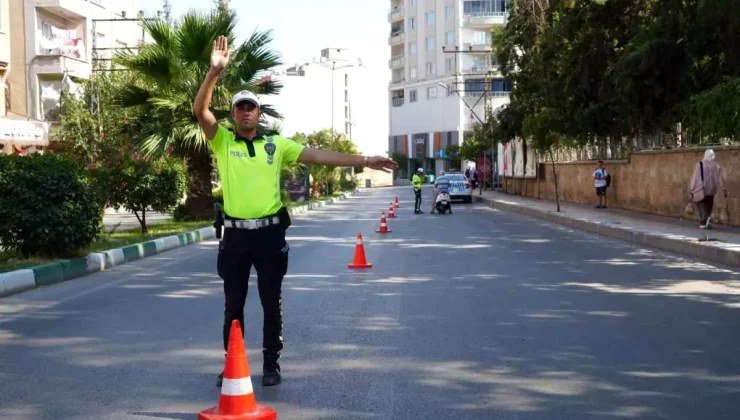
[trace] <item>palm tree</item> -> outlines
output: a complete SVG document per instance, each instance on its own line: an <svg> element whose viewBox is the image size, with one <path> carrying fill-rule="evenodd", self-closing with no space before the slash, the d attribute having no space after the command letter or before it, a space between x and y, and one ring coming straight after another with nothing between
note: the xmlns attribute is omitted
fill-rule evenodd
<svg viewBox="0 0 740 420"><path fill-rule="evenodd" d="M192 105L201 83L210 66L210 57L213 41L220 35L227 36L230 45L236 45L234 41L235 12L226 10L215 10L208 13L190 12L171 25L161 18L142 20L142 24L155 43L144 46L137 54L130 52L117 54L114 63L134 72L138 77L138 83L130 85L118 95L117 101L122 107L138 109L144 117L132 122L135 143L146 155L156 155L170 149L186 158L189 177L186 214L204 219L212 215L211 177L213 170L212 157L204 135L192 113ZM212 109L219 122L228 127L232 126L229 116L230 99L237 91L248 90L260 95L278 94L282 85L263 76L265 72L280 63L277 54L267 46L272 40L270 31L255 31L246 41L236 47L229 64L213 94ZM262 105L262 115L280 118L279 114L269 105Z"/></svg>

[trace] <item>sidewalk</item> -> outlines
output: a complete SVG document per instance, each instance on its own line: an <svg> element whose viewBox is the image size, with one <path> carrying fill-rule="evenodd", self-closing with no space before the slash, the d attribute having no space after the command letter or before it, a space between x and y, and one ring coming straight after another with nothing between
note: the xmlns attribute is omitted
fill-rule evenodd
<svg viewBox="0 0 740 420"><path fill-rule="evenodd" d="M660 249L731 266L740 267L740 229L714 224L710 230L700 230L696 221L669 218L616 209L596 209L592 206L572 203L561 203L561 212L557 214L555 201L539 200L490 191L484 191L481 197L476 190L473 195L475 202L482 202L495 209L539 218L562 225L634 243L642 246Z"/></svg>

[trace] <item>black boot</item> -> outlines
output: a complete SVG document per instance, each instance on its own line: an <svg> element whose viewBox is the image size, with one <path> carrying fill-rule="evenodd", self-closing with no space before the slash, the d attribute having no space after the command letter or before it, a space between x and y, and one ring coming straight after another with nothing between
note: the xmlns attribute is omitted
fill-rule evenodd
<svg viewBox="0 0 740 420"><path fill-rule="evenodd" d="M223 370L217 377L216 386L220 388L222 386L224 373L223 374Z"/></svg>
<svg viewBox="0 0 740 420"><path fill-rule="evenodd" d="M262 386L267 387L281 385L281 378L280 367L277 362L270 362L264 364L263 369Z"/></svg>

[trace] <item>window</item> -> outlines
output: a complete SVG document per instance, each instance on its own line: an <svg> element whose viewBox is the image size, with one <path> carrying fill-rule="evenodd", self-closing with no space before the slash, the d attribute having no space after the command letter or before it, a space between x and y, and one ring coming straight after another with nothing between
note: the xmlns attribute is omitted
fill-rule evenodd
<svg viewBox="0 0 740 420"><path fill-rule="evenodd" d="M431 11L426 13L426 23L427 25L431 25L435 24L436 20L436 15L435 11Z"/></svg>
<svg viewBox="0 0 740 420"><path fill-rule="evenodd" d="M415 6L417 4L416 0L409 0L409 5L411 6Z"/></svg>
<svg viewBox="0 0 740 420"><path fill-rule="evenodd" d="M344 109L345 111L345 118L349 118L349 107L347 106L346 105Z"/></svg>
<svg viewBox="0 0 740 420"><path fill-rule="evenodd" d="M454 58L447 58L445 61L445 69L448 74L450 74L454 72L454 68L455 62Z"/></svg>
<svg viewBox="0 0 740 420"><path fill-rule="evenodd" d="M416 55L417 53L417 46L416 42L414 42L409 44L409 55Z"/></svg>
<svg viewBox="0 0 740 420"><path fill-rule="evenodd" d="M455 45L455 31L449 31L447 32L446 33L446 45Z"/></svg>
<svg viewBox="0 0 740 420"><path fill-rule="evenodd" d="M344 77L344 82L346 88L348 85L348 74L345 74Z"/></svg>
<svg viewBox="0 0 740 420"><path fill-rule="evenodd" d="M486 45L487 43L487 35L486 31L475 31L473 34L473 39L472 44L477 45Z"/></svg>
<svg viewBox="0 0 740 420"><path fill-rule="evenodd" d="M344 94L345 100L345 102L349 102L348 94L348 90L345 90Z"/></svg>
<svg viewBox="0 0 740 420"><path fill-rule="evenodd" d="M510 4L510 0L467 0L463 2L463 11L465 15L477 17L483 17L502 16L506 14L509 9Z"/></svg>
<svg viewBox="0 0 740 420"><path fill-rule="evenodd" d="M432 86L434 87L428 87L427 90L427 100L434 99L437 97L437 90L436 86Z"/></svg>
<svg viewBox="0 0 740 420"><path fill-rule="evenodd" d="M436 63L434 62L429 62L427 63L426 64L426 75L435 75L436 73Z"/></svg>
<svg viewBox="0 0 740 420"><path fill-rule="evenodd" d="M417 90L415 89L409 91L409 102L417 102Z"/></svg>
<svg viewBox="0 0 740 420"><path fill-rule="evenodd" d="M416 30L416 19L415 17L411 17L410 19L409 17L409 30Z"/></svg>
<svg viewBox="0 0 740 420"><path fill-rule="evenodd" d="M454 6L448 5L447 7L446 5L445 16L446 20L449 20L454 18L454 14L455 10Z"/></svg>
<svg viewBox="0 0 740 420"><path fill-rule="evenodd" d="M435 37L433 36L431 36L426 38L426 50L429 51L433 51L435 48Z"/></svg>
<svg viewBox="0 0 740 420"><path fill-rule="evenodd" d="M345 134L349 135L350 131L350 124L351 123L347 122L345 124Z"/></svg>
<svg viewBox="0 0 740 420"><path fill-rule="evenodd" d="M42 118L46 121L50 121L55 122L60 121L60 103L62 87L62 80L49 80L39 79L40 92L39 97Z"/></svg>
<svg viewBox="0 0 740 420"><path fill-rule="evenodd" d="M415 79L418 77L417 72L417 66L410 66L409 69L409 78L411 79Z"/></svg>

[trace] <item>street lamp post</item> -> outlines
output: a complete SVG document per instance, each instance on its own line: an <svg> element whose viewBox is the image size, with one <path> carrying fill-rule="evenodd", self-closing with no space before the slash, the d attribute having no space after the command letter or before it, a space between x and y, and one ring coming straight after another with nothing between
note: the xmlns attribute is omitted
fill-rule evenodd
<svg viewBox="0 0 740 420"><path fill-rule="evenodd" d="M362 63L360 61L358 65L352 64L340 66L337 67L336 64L337 60L332 60L331 62L332 64L330 68L323 63L318 63L325 67L330 69L332 74L331 77L331 97L332 95L331 104L331 121L332 131L334 131L335 123L334 125L335 115L335 83L334 74L335 70L344 68L357 67L362 67Z"/></svg>

